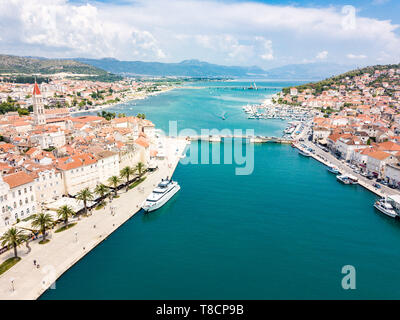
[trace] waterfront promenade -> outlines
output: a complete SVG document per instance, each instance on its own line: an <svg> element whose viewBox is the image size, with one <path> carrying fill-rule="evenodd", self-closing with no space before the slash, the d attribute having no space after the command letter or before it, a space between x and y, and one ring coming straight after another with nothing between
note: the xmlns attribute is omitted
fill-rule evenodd
<svg viewBox="0 0 400 320"><path fill-rule="evenodd" d="M385 197L389 195L400 194L399 190L394 190L388 187L381 184L381 188L379 189L373 186L375 182L367 179L359 174L354 172L347 164L342 161L337 159L330 153L324 151L316 144L308 141L307 131L311 129L308 123L303 130L296 138L298 139L302 138L306 140L302 143L308 147L314 149L316 153L311 153L311 157L327 166L336 166L339 170L341 174L351 175L358 178L358 184L370 191L381 197ZM297 143L295 148L301 149Z"/></svg>
<svg viewBox="0 0 400 320"><path fill-rule="evenodd" d="M124 188L119 193L120 197L115 199L100 210L93 210L89 217L82 217L74 227L60 233L52 233L50 242L44 245L39 245L37 241L30 243L31 250L28 254L24 244L18 250L21 261L14 266L0 277L0 300L15 299L22 300L37 299L42 294L66 271L83 257L140 210L140 206L145 199L159 182L162 178L171 177L187 144L186 140L182 139L165 138L166 159L158 161L158 170L152 173L147 174L146 179L137 187L126 192ZM0 257L0 263L11 257L14 253L10 250ZM111 206L115 208L115 216L111 215ZM34 259L39 264L40 268L34 266Z"/></svg>

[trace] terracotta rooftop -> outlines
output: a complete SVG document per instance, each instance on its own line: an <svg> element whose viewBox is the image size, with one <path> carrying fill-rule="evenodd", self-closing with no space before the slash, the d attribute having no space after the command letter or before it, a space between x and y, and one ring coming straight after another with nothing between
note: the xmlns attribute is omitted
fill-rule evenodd
<svg viewBox="0 0 400 320"><path fill-rule="evenodd" d="M14 188L25 184L33 182L33 177L30 176L30 175L23 171L19 171L21 172L14 173L3 177L4 182L5 182L11 187L9 188Z"/></svg>

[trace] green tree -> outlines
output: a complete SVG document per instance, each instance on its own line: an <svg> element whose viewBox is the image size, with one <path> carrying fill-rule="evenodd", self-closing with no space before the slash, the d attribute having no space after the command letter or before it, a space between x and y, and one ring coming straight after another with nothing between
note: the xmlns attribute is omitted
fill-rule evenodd
<svg viewBox="0 0 400 320"><path fill-rule="evenodd" d="M18 259L17 247L21 245L23 242L27 240L27 237L22 230L17 230L17 228L13 227L12 227L4 234L3 235L0 239L2 246L10 246L13 248L14 252L14 257Z"/></svg>
<svg viewBox="0 0 400 320"><path fill-rule="evenodd" d="M144 164L141 162L137 163L137 164L135 168L138 172L139 176L142 176L144 167Z"/></svg>
<svg viewBox="0 0 400 320"><path fill-rule="evenodd" d="M68 224L68 220L70 216L71 217L75 215L75 213L72 208L67 205L65 205L61 207L57 210L58 217L62 219L66 225Z"/></svg>
<svg viewBox="0 0 400 320"><path fill-rule="evenodd" d="M38 213L40 214L35 214L32 222L32 226L36 228L36 227L39 228L43 236L43 241L45 241L46 235L46 229L50 228L54 222L50 214L46 213Z"/></svg>
<svg viewBox="0 0 400 320"><path fill-rule="evenodd" d="M109 189L109 187L103 184L98 184L95 188L95 193L97 194L103 199L106 194L108 193Z"/></svg>
<svg viewBox="0 0 400 320"><path fill-rule="evenodd" d="M126 183L126 191L128 191L130 176L132 176L135 172L136 171L132 168L128 166L125 166L120 172L121 179L122 178L126 178L127 182Z"/></svg>
<svg viewBox="0 0 400 320"><path fill-rule="evenodd" d="M86 188L78 192L76 199L77 199L83 202L85 210L85 214L87 215L87 202L93 200L93 193L88 189L90 188Z"/></svg>
<svg viewBox="0 0 400 320"><path fill-rule="evenodd" d="M117 195L117 189L116 189L118 185L120 182L120 178L117 176L111 176L108 180L109 184L113 186L114 190L114 194Z"/></svg>

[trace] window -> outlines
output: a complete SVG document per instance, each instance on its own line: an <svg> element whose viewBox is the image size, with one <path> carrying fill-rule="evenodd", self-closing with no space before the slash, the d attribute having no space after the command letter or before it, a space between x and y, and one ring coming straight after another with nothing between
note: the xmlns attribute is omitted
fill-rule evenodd
<svg viewBox="0 0 400 320"><path fill-rule="evenodd" d="M18 190L18 195L21 195L21 190Z"/></svg>
<svg viewBox="0 0 400 320"><path fill-rule="evenodd" d="M27 214L29 214L30 210L29 212L29 208L27 208Z"/></svg>
<svg viewBox="0 0 400 320"><path fill-rule="evenodd" d="M24 193L27 193L27 188L24 188Z"/></svg>
<svg viewBox="0 0 400 320"><path fill-rule="evenodd" d="M32 186L30 186L30 191L32 191Z"/></svg>
<svg viewBox="0 0 400 320"><path fill-rule="evenodd" d="M28 201L28 198L25 198L25 202L27 205Z"/></svg>
<svg viewBox="0 0 400 320"><path fill-rule="evenodd" d="M16 202L15 201L13 205L15 209L17 206Z"/></svg>
<svg viewBox="0 0 400 320"><path fill-rule="evenodd" d="M22 210L21 212L21 216L23 216L24 215L24 211Z"/></svg>
<svg viewBox="0 0 400 320"><path fill-rule="evenodd" d="M23 204L22 200L19 200L19 203L22 207Z"/></svg>

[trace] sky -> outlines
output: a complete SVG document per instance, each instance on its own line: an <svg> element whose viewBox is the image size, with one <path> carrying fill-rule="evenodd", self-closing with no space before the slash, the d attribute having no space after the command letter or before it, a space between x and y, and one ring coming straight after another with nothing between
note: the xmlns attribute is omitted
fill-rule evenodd
<svg viewBox="0 0 400 320"><path fill-rule="evenodd" d="M178 62L188 59L195 59L225 65L259 66L265 69L291 64L319 62L334 63L362 66L400 62L400 0L357 0L351 1L273 0L253 1L231 0L118 0L114 1L66 0L0 0L0 53L27 56L38 56L52 58L99 58L110 57L122 60L134 60L168 62Z"/></svg>

